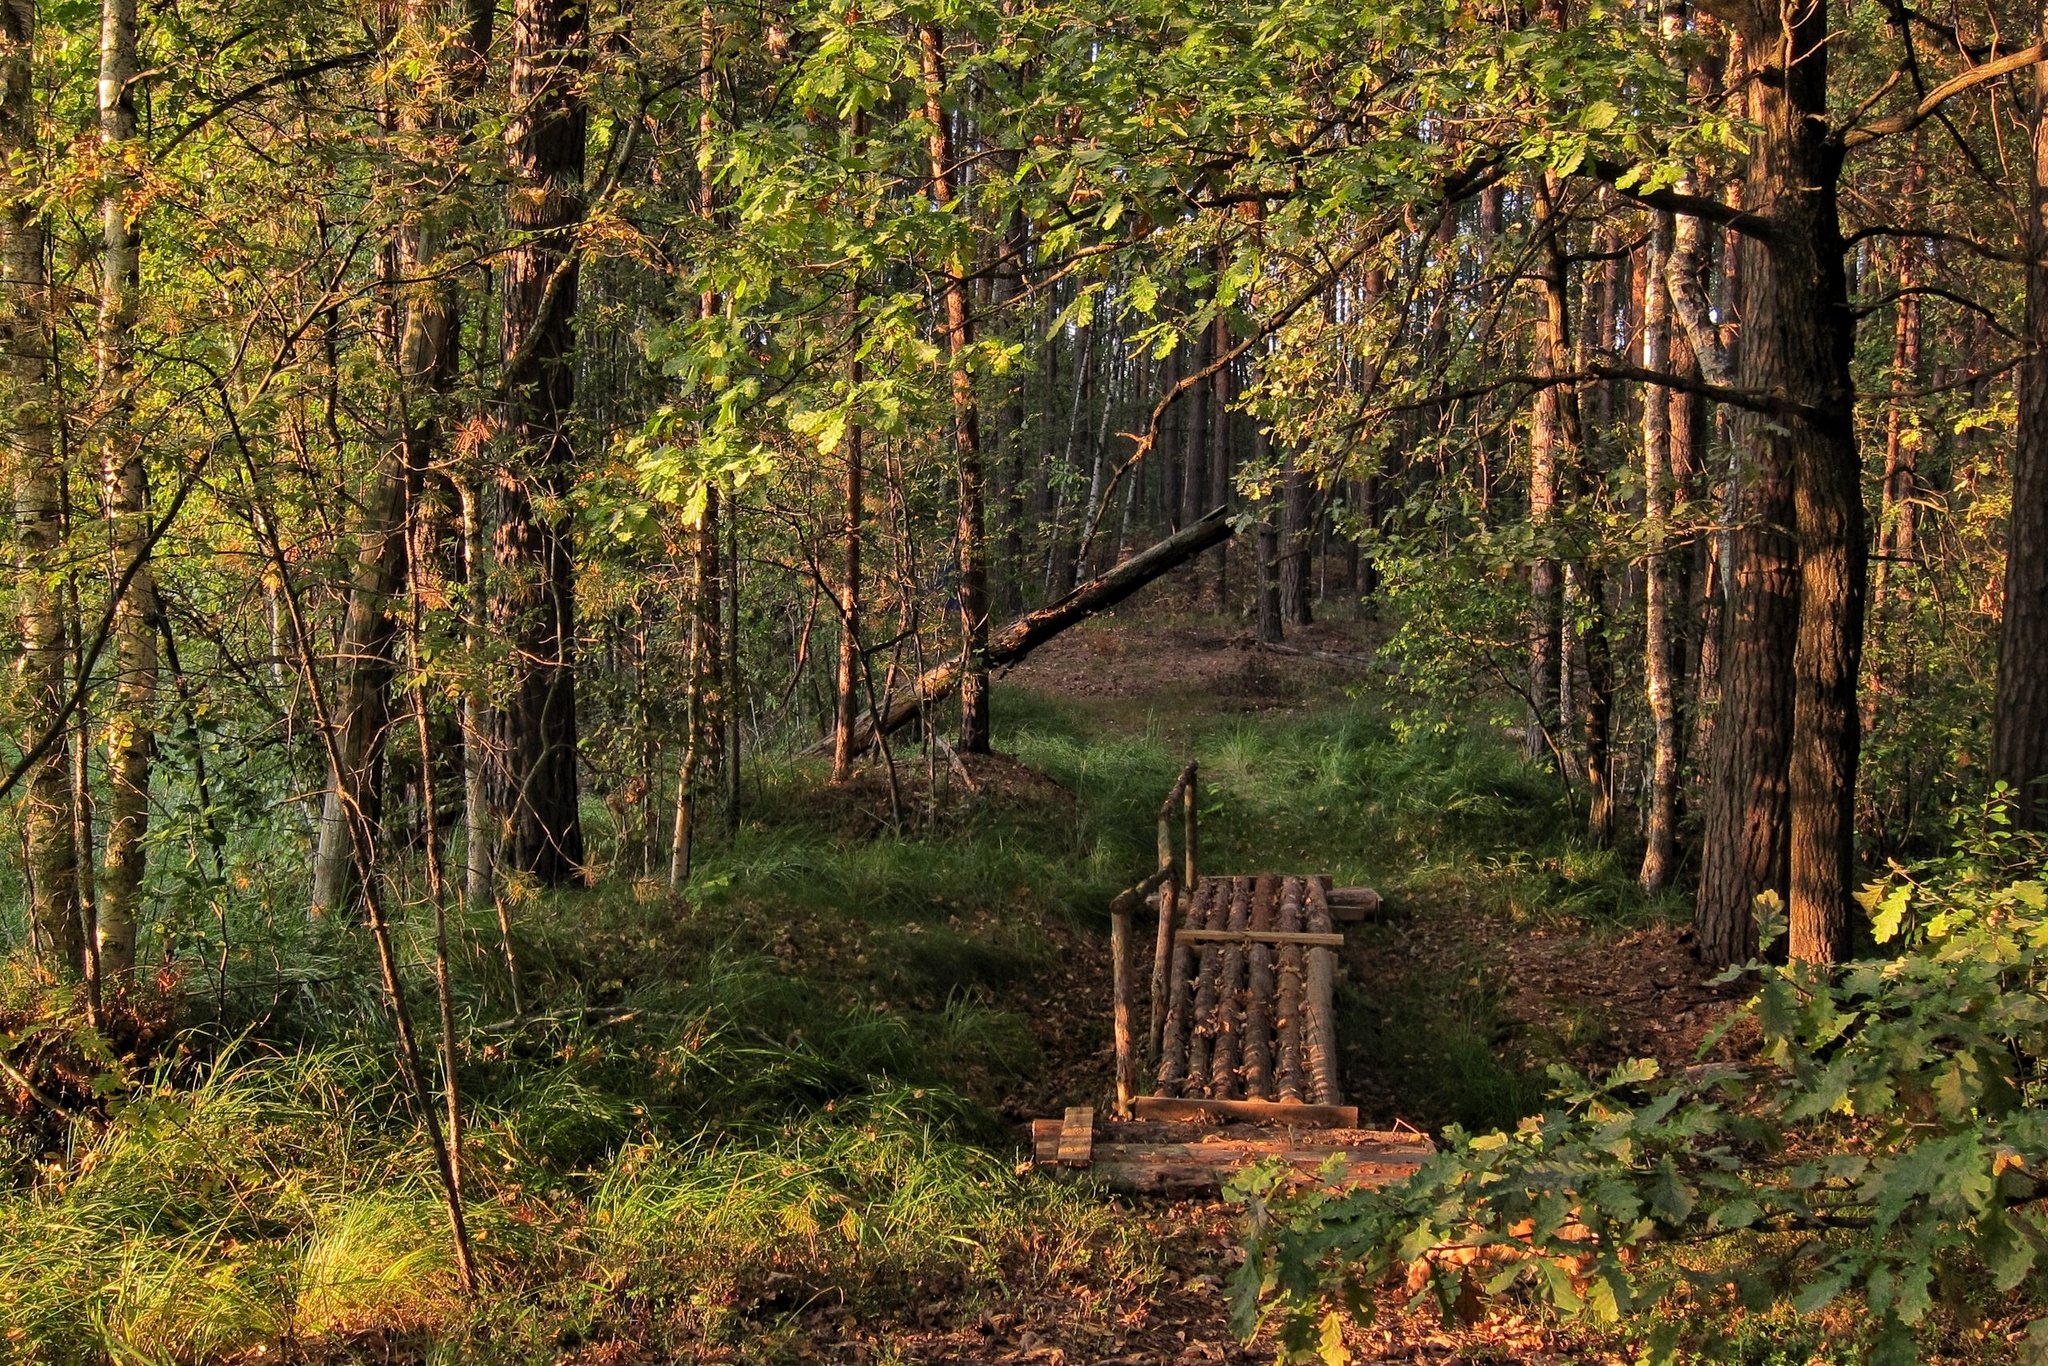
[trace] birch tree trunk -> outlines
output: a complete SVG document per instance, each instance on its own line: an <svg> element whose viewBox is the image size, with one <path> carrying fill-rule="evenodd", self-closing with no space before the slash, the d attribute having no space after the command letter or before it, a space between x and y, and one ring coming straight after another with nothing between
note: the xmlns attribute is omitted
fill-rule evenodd
<svg viewBox="0 0 2048 1366"><path fill-rule="evenodd" d="M103 255L96 365L103 409L102 474L111 553L110 580L133 562L146 561L150 527L150 495L143 453L133 428L135 295L139 263L139 240L131 220L130 198L135 183L136 125L132 86L138 68L135 0L103 0L99 89ZM113 979L132 974L145 863L150 778L155 746L153 713L158 685L157 605L153 574L143 562L118 606L115 624L116 689L106 717L109 793L105 856L98 897L98 955L101 972Z"/></svg>
<svg viewBox="0 0 2048 1366"><path fill-rule="evenodd" d="M1644 642L1646 698L1652 726L1652 754L1648 808L1645 814L1646 848L1638 879L1645 892L1655 893L1670 883L1676 865L1676 835L1681 753L1676 689L1671 555L1669 549L1671 501L1671 407L1664 390L1647 386L1643 395L1642 433L1645 489ZM1670 215L1657 214L1645 255L1642 363L1645 370L1658 371L1667 367L1669 332L1668 295L1662 272L1674 233Z"/></svg>
<svg viewBox="0 0 2048 1366"><path fill-rule="evenodd" d="M49 298L43 223L31 199L38 173L32 84L36 15L34 0L0 2L0 414L12 452L18 615L22 648L16 667L18 713L26 731L41 732L57 722L67 690L66 635L61 570L64 517L62 472L55 460L47 326ZM69 747L59 743L24 775L20 819L28 860L30 921L38 952L63 975L75 974L81 965L84 934L79 924Z"/></svg>

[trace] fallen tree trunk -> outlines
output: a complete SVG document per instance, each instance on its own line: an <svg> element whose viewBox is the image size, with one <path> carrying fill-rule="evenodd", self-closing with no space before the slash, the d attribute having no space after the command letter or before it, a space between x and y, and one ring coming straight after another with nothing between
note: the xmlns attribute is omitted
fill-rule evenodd
<svg viewBox="0 0 2048 1366"><path fill-rule="evenodd" d="M1040 645L1074 625L1125 600L1147 584L1228 538L1234 532L1226 509L1220 507L1174 535L1155 544L1099 576L1081 584L1059 600L1019 617L990 635L987 658L992 669L1016 664ZM860 717L852 738L854 751L863 751L875 744L878 734L892 733L959 686L960 661L955 658L927 670L910 686L893 691L882 707L879 727L872 710ZM830 736L821 745L829 748Z"/></svg>

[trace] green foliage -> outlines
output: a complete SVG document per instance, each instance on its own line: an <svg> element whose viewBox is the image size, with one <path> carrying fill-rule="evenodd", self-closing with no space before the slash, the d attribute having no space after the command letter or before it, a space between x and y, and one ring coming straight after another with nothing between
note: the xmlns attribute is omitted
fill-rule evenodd
<svg viewBox="0 0 2048 1366"><path fill-rule="evenodd" d="M1909 1361L1939 1302L2014 1292L2041 1303L2048 1232L2036 1203L2048 1150L2048 1108L2038 1061L2048 1050L2048 1004L2040 957L2048 948L2048 903L2038 842L2006 831L1994 806L1948 858L1899 870L1864 894L1877 936L1895 955L1836 966L1749 964L1759 990L1737 1017L1760 1036L1757 1069L1704 1066L1663 1078L1652 1061L1628 1062L1595 1079L1556 1069L1550 1106L1504 1132L1446 1131L1443 1149L1410 1180L1380 1192L1283 1196L1270 1171L1241 1183L1253 1209L1252 1255L1237 1285L1243 1323L1271 1313L1290 1352L1342 1359L1319 1345L1323 1317L1344 1307L1371 1314L1373 1286L1405 1269L1412 1295L1453 1311L1461 1295L1518 1295L1643 1338L1658 1358L1712 1330L1723 1295L1754 1311L1778 1304L1811 1315L1848 1296L1860 1303L1858 1338L1871 1362Z"/></svg>

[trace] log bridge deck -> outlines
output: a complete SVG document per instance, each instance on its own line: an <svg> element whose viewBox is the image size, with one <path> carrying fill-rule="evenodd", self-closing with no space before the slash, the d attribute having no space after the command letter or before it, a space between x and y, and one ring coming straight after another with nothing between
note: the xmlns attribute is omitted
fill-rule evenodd
<svg viewBox="0 0 2048 1366"><path fill-rule="evenodd" d="M1420 1133L1360 1130L1356 1108L1343 1103L1333 1003L1342 925L1378 911L1381 899L1370 887L1334 888L1327 877L1311 875L1197 876L1196 765L1187 766L1160 809L1157 872L1116 898L1111 905L1116 1103L1112 1118L1098 1122L1092 1107L1070 1107L1063 1118L1033 1121L1034 1164L1053 1169L1091 1168L1119 1188L1151 1194L1213 1190L1243 1165L1275 1159L1295 1167L1301 1180L1328 1179L1339 1185L1380 1185L1408 1175L1433 1149ZM1157 907L1147 1026L1140 1040L1135 1006L1132 921L1139 907ZM1181 814L1183 858L1172 851L1175 810ZM1137 1095L1141 1066L1153 1082L1152 1095Z"/></svg>

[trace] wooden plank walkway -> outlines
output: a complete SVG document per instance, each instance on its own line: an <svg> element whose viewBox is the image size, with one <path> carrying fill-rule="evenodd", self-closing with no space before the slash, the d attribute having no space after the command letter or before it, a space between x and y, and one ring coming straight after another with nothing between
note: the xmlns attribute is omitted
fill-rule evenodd
<svg viewBox="0 0 2048 1366"><path fill-rule="evenodd" d="M1116 1104L1113 1118L1099 1121L1091 1107L1071 1107L1062 1119L1032 1123L1036 1166L1091 1169L1120 1189L1151 1194L1214 1190L1234 1171L1253 1162L1277 1159L1294 1167L1302 1180L1322 1179L1338 1186L1383 1184L1411 1173L1434 1148L1420 1133L1360 1130L1357 1109L1343 1102L1334 999L1342 925L1378 911L1380 896L1367 887L1334 888L1327 876L1272 873L1242 876L1197 876L1196 766L1183 770L1158 813L1158 870L1111 903L1112 1005ZM1138 1023L1132 918L1145 905L1158 909L1147 1028ZM1184 859L1175 859L1172 837L1176 814L1182 827ZM1153 1095L1138 1095L1141 1069L1151 1075Z"/></svg>
<svg viewBox="0 0 2048 1366"><path fill-rule="evenodd" d="M1173 942L1164 1018L1157 1044L1156 1094L1163 1097L1279 1101L1338 1107L1343 1101L1338 1065L1333 993L1339 943L1327 883L1320 877L1270 875L1199 878Z"/></svg>

